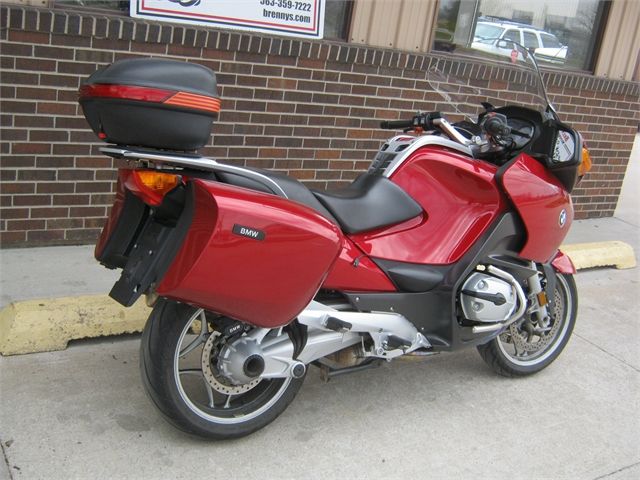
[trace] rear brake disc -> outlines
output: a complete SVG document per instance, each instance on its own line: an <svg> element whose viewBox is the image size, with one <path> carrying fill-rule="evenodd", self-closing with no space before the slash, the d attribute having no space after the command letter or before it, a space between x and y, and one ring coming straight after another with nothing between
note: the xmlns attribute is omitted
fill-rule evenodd
<svg viewBox="0 0 640 480"><path fill-rule="evenodd" d="M218 372L217 368L212 367L212 363L217 363L217 351L214 355L214 350L223 339L219 331L213 331L207 339L203 348L201 360L202 371L206 382L210 385L213 390L226 395L235 395L242 394L252 389L259 384L262 378L257 378L248 383L240 385L234 385L227 383L222 375Z"/></svg>

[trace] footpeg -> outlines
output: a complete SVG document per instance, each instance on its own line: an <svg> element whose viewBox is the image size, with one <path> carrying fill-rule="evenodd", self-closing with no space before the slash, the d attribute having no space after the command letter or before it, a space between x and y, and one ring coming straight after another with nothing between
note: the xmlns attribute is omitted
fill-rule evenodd
<svg viewBox="0 0 640 480"><path fill-rule="evenodd" d="M403 349L409 348L413 343L397 336L393 335L389 335L383 343L384 348L388 350Z"/></svg>
<svg viewBox="0 0 640 480"><path fill-rule="evenodd" d="M324 324L325 328L332 330L337 332L344 333L351 330L352 324L348 322L338 319L334 317L330 317L326 319Z"/></svg>

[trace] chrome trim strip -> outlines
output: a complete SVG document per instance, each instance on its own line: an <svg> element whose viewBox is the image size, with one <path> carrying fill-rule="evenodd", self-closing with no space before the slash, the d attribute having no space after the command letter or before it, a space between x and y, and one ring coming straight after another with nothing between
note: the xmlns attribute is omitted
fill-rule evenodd
<svg viewBox="0 0 640 480"><path fill-rule="evenodd" d="M432 145L442 146L456 150L471 157L473 157L471 149L467 146L461 144L449 139L434 135L426 135L415 138L417 139L393 160L384 172L384 176L388 178L399 168L410 155L420 148L425 146Z"/></svg>
<svg viewBox="0 0 640 480"><path fill-rule="evenodd" d="M215 160L206 157L188 156L190 157L171 154L166 155L148 152L143 152L116 147L101 147L100 151L106 155L133 160L143 160L160 163L206 171L216 171L236 174L254 179L268 187L274 194L288 199L288 197L282 188L274 181L270 178L258 172L241 167L219 163Z"/></svg>

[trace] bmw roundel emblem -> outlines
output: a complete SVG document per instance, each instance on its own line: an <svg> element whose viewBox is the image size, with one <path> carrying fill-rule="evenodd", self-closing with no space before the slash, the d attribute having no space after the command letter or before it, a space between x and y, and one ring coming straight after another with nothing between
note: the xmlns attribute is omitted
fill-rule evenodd
<svg viewBox="0 0 640 480"><path fill-rule="evenodd" d="M567 212L564 208L560 213L558 221L560 227L562 228L566 224L567 216Z"/></svg>

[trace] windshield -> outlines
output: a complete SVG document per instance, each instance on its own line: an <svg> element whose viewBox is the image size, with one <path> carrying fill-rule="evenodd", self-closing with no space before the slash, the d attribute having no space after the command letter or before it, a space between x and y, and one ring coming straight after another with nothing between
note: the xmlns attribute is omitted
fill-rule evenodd
<svg viewBox="0 0 640 480"><path fill-rule="evenodd" d="M453 121L469 120L474 122L484 110L480 102L488 102L497 108L506 105L517 105L529 108L543 113L549 109L549 104L537 64L531 53L521 45L510 41L500 40L495 43L505 51L507 56L496 56L496 60L490 64L453 68L449 62L444 60L436 62L428 71L427 80L432 91L436 93L433 97L433 103L428 105L425 110L439 111Z"/></svg>
<svg viewBox="0 0 640 480"><path fill-rule="evenodd" d="M474 40L485 43L489 43L493 41L497 38L499 38L504 28L493 24L482 23L478 23L475 31Z"/></svg>

